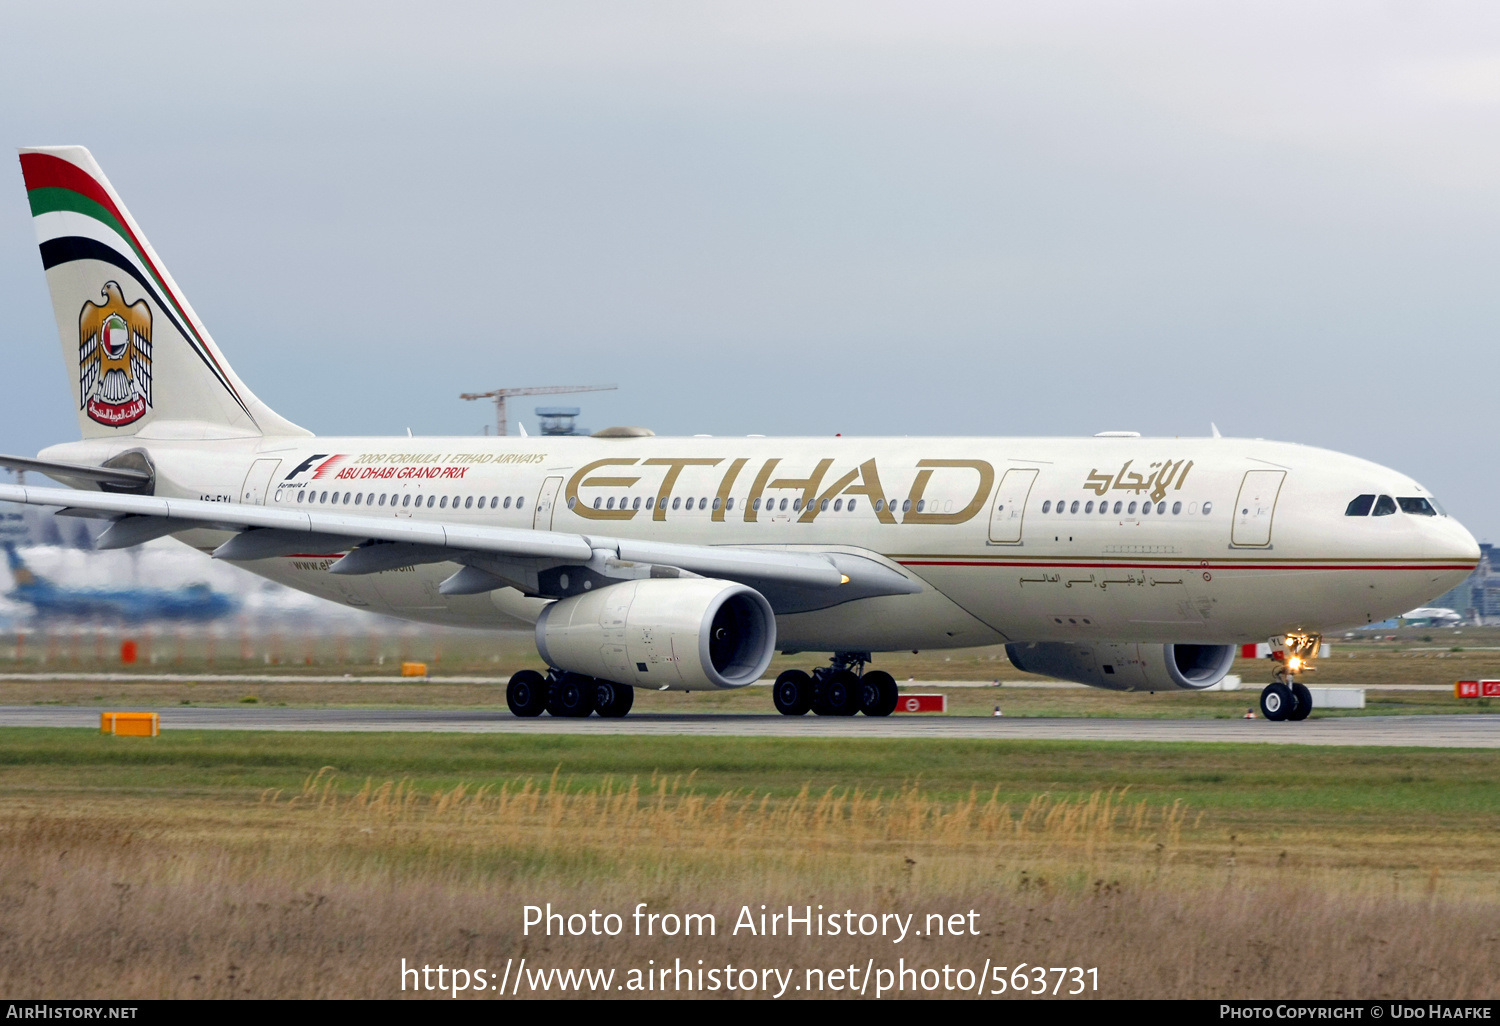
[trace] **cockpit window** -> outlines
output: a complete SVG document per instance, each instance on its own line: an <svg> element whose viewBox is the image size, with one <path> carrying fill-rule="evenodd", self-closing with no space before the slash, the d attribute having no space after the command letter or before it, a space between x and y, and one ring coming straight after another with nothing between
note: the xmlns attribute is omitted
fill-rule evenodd
<svg viewBox="0 0 1500 1026"><path fill-rule="evenodd" d="M1373 512L1373 516L1382 516L1395 514L1398 510L1395 502L1389 495L1380 495L1375 504Z"/></svg>
<svg viewBox="0 0 1500 1026"><path fill-rule="evenodd" d="M1351 500L1346 509L1346 516L1357 517L1363 517L1368 515L1375 500L1375 494L1362 494Z"/></svg>
<svg viewBox="0 0 1500 1026"><path fill-rule="evenodd" d="M1407 514L1426 516L1436 516L1437 512L1427 498L1419 497L1399 497L1398 502L1401 510Z"/></svg>

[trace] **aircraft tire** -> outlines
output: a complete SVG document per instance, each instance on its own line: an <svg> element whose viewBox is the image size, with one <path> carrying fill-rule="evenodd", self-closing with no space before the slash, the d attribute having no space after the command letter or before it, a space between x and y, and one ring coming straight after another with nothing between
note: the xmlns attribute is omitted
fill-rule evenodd
<svg viewBox="0 0 1500 1026"><path fill-rule="evenodd" d="M1261 692L1260 703L1263 715L1267 720L1278 721L1285 720L1295 710L1296 700L1292 689L1278 682L1269 685Z"/></svg>
<svg viewBox="0 0 1500 1026"><path fill-rule="evenodd" d="M579 674L568 673L549 687L546 707L549 714L555 717L578 718L587 717L594 711L596 696L595 683L592 678Z"/></svg>
<svg viewBox="0 0 1500 1026"><path fill-rule="evenodd" d="M805 715L813 706L813 682L809 675L802 671L793 669L785 671L778 676L773 687L773 699L777 709L782 715L795 716Z"/></svg>
<svg viewBox="0 0 1500 1026"><path fill-rule="evenodd" d="M827 711L824 715L851 716L859 712L861 690L859 678L848 670L839 670L829 675L823 682L822 690Z"/></svg>
<svg viewBox="0 0 1500 1026"><path fill-rule="evenodd" d="M1313 709L1313 701L1310 692L1306 686L1300 683L1294 683L1291 688L1296 704L1294 709L1288 714L1287 719L1294 721L1305 720Z"/></svg>
<svg viewBox="0 0 1500 1026"><path fill-rule="evenodd" d="M615 718L624 717L633 706L634 688L630 686L597 679L595 691L595 709L600 716L606 718Z"/></svg>
<svg viewBox="0 0 1500 1026"><path fill-rule="evenodd" d="M530 670L522 670L513 675L507 686L506 693L507 704L512 714L518 717L536 717L547 707L548 683L540 673Z"/></svg>
<svg viewBox="0 0 1500 1026"><path fill-rule="evenodd" d="M860 711L869 716L888 716L894 711L899 700L899 691L893 676L882 671L871 671L860 677L859 698Z"/></svg>

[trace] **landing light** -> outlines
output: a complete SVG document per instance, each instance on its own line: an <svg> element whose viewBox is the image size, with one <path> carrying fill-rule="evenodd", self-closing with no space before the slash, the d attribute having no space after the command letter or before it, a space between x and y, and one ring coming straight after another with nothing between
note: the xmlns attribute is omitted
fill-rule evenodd
<svg viewBox="0 0 1500 1026"><path fill-rule="evenodd" d="M1301 669L1303 665L1303 659L1292 655L1287 661L1288 670L1295 673Z"/></svg>

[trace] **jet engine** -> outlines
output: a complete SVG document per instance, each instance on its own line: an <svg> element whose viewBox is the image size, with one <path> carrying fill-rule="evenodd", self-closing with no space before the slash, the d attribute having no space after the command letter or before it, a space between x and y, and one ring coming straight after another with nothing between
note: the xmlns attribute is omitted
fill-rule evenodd
<svg viewBox="0 0 1500 1026"><path fill-rule="evenodd" d="M1201 690L1217 683L1228 673L1237 653L1234 645L1103 643L1033 643L1006 645L1007 653L1013 665L1022 671L1112 690L1135 691Z"/></svg>
<svg viewBox="0 0 1500 1026"><path fill-rule="evenodd" d="M606 586L553 603L544 610L535 628L536 647L552 667L633 686L663 690L737 689L757 681L768 667L776 647L775 616L769 603L759 592L738 583L702 578L632 580Z"/></svg>

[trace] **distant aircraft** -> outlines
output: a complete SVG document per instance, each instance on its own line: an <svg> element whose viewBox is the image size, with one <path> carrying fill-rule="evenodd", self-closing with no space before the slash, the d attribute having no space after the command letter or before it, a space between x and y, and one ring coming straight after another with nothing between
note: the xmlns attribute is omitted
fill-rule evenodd
<svg viewBox="0 0 1500 1026"><path fill-rule="evenodd" d="M1403 614L1401 620L1406 621L1407 625L1446 626L1457 624L1463 622L1463 617L1453 609L1438 607L1419 607Z"/></svg>
<svg viewBox="0 0 1500 1026"><path fill-rule="evenodd" d="M202 582L177 589L148 589L102 590L65 588L37 575L26 565L12 542L3 543L14 585L6 597L32 606L39 615L111 621L147 621L154 620L211 621L233 613L240 603L236 597L215 591Z"/></svg>

